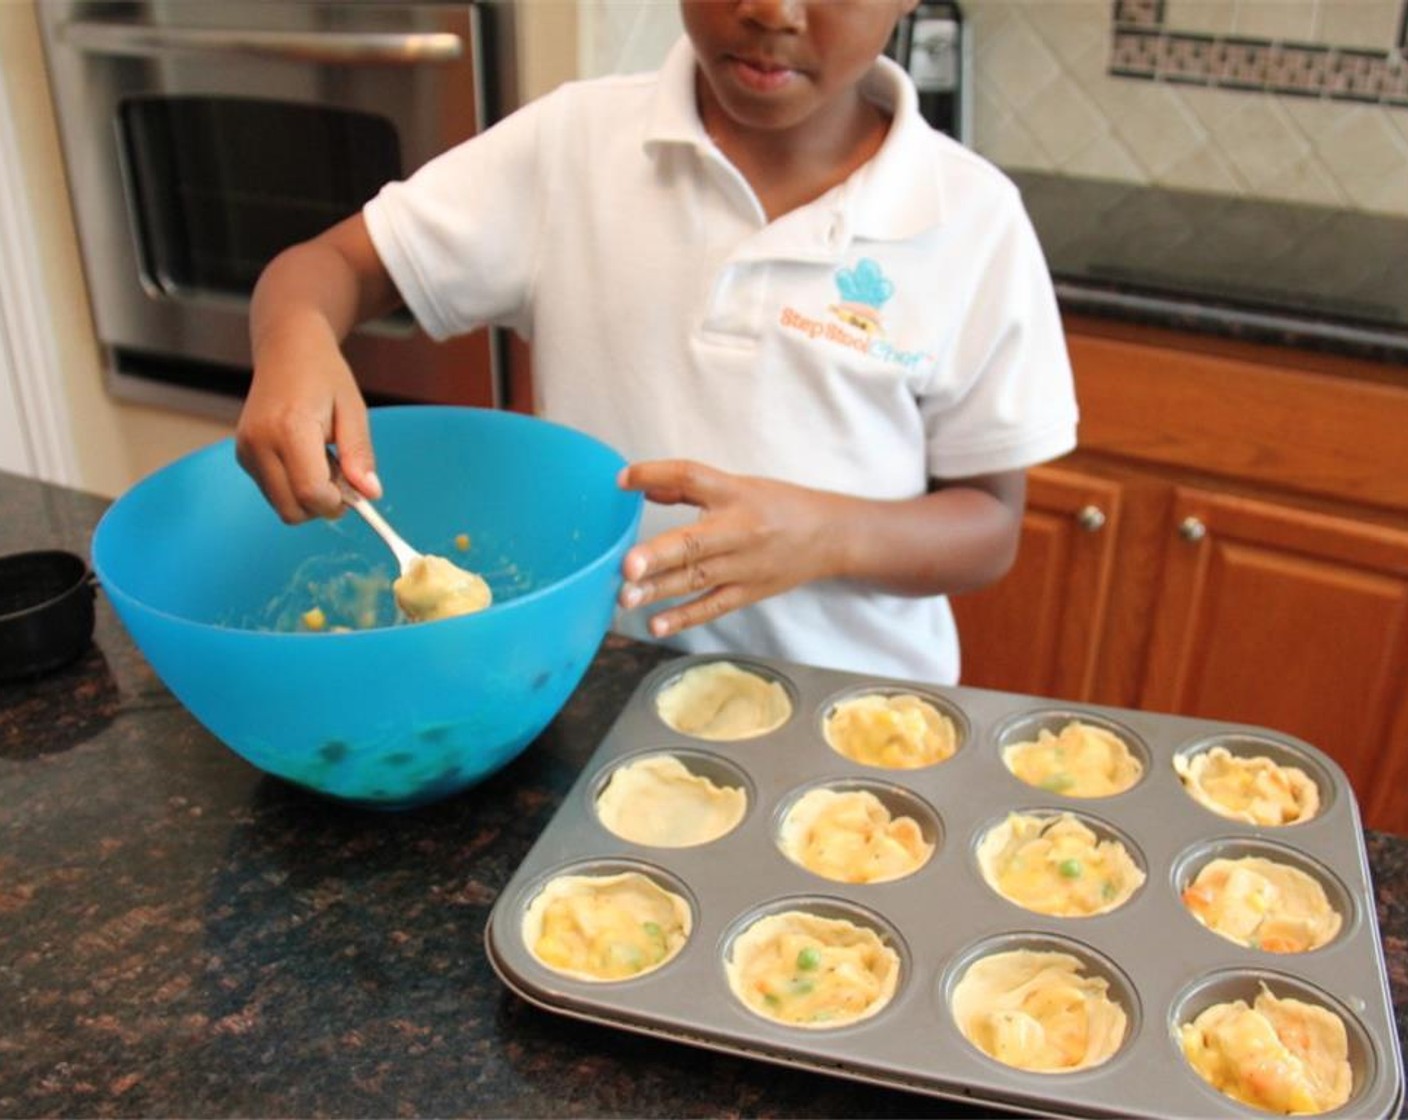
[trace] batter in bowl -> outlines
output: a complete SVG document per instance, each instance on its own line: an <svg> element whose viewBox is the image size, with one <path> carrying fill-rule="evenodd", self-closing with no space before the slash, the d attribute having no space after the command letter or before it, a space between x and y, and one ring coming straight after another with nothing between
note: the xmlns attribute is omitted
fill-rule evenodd
<svg viewBox="0 0 1408 1120"><path fill-rule="evenodd" d="M492 605L492 595L488 584L481 576L459 567L444 557L426 554L413 560L403 574L394 581L393 590L397 604L408 619L415 623L459 616L480 611Z"/></svg>

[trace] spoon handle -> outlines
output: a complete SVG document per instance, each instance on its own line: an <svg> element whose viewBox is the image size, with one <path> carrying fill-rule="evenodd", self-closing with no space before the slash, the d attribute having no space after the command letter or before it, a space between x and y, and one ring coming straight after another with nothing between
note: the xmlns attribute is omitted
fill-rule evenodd
<svg viewBox="0 0 1408 1120"><path fill-rule="evenodd" d="M422 555L400 537L370 502L352 486L343 474L334 455L328 454L333 480L337 486L345 504L364 519L367 523L393 552L402 573L406 572L412 563Z"/></svg>

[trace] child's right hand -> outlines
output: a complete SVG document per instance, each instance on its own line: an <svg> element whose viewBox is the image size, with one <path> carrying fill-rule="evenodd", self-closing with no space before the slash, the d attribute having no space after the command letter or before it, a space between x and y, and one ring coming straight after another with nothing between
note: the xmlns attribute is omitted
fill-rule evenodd
<svg viewBox="0 0 1408 1120"><path fill-rule="evenodd" d="M343 473L356 488L369 498L380 498L365 403L335 339L329 333L312 330L309 338L276 343L266 339L257 357L254 379L236 430L236 456L283 521L293 525L315 517L338 517L345 508L331 476L326 445L335 444Z"/></svg>
<svg viewBox="0 0 1408 1120"><path fill-rule="evenodd" d="M283 251L266 267L255 288L251 305L251 344L254 357L254 378L236 430L236 456L284 522L294 525L314 517L338 517L345 508L331 476L326 445L335 444L343 474L366 498L380 498L382 490L376 475L365 403L339 346L353 326L399 306L399 295L377 255L360 215L354 215L313 239Z"/></svg>

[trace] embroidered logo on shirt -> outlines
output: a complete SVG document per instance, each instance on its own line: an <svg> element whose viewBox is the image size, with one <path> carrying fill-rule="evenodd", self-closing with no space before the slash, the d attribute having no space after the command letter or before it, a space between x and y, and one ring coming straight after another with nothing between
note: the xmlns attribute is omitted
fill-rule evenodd
<svg viewBox="0 0 1408 1120"><path fill-rule="evenodd" d="M837 288L843 302L831 305L829 309L836 318L872 337L884 334L880 308L893 294L895 285L882 273L879 265L869 257L859 261L853 269L838 269L835 277Z"/></svg>
<svg viewBox="0 0 1408 1120"><path fill-rule="evenodd" d="M881 308L894 294L894 284L884 274L879 264L871 258L862 258L851 268L840 268L834 273L839 300L826 308L835 321L807 315L789 306L782 307L779 323L782 327L831 344L843 346L890 364L912 370L932 362L934 356L926 351L901 349L886 340Z"/></svg>

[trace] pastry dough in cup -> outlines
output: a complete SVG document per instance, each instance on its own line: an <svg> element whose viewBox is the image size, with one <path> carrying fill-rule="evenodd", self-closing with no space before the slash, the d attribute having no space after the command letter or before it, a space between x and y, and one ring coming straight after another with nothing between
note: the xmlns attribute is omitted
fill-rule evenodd
<svg viewBox="0 0 1408 1120"><path fill-rule="evenodd" d="M1013 813L986 833L977 848L977 859L984 878L993 889L1011 901L1033 912L1062 917L1082 917L1106 913L1124 904L1143 883L1146 877L1122 842L1112 838L1102 839L1087 825L1068 812L1053 816Z"/></svg>
<svg viewBox="0 0 1408 1120"><path fill-rule="evenodd" d="M1269 757L1234 755L1224 747L1216 746L1191 756L1175 755L1174 767L1187 792L1200 804L1223 817L1263 826L1281 826L1302 823L1316 816L1320 807L1319 789L1314 780L1303 770L1294 766L1279 764Z"/></svg>
<svg viewBox="0 0 1408 1120"><path fill-rule="evenodd" d="M596 801L597 816L605 828L621 838L641 845L670 848L692 847L707 843L731 832L743 818L747 807L747 795L744 789L717 785L708 778L694 773L674 755L663 754L642 758L615 769Z"/></svg>
<svg viewBox="0 0 1408 1120"><path fill-rule="evenodd" d="M842 918L829 918L797 909L762 917L734 938L725 965L729 988L744 1005L762 1017L791 1026L808 1029L826 1029L848 1025L874 1016L888 1004L897 989L901 958L873 929Z"/></svg>
<svg viewBox="0 0 1408 1120"><path fill-rule="evenodd" d="M526 908L522 924L523 941L534 958L547 967L573 978L590 981L617 981L649 973L671 960L684 946L692 929L692 915L688 902L637 871L606 875L563 875L550 880Z"/></svg>
<svg viewBox="0 0 1408 1120"><path fill-rule="evenodd" d="M838 703L826 718L823 730L826 741L838 754L865 765L894 769L912 769L930 766L950 759L957 750L957 732L952 719L929 701L917 695L872 693Z"/></svg>
<svg viewBox="0 0 1408 1120"><path fill-rule="evenodd" d="M1071 953L1017 949L982 957L972 963L952 991L950 1007L961 1034L980 1050L1004 1064L1021 1070L1043 1073L1066 1073L1106 1063L1121 1047L1127 1030L1127 1013L1108 993L1108 982L1102 977L1084 974L1081 961Z"/></svg>
<svg viewBox="0 0 1408 1120"><path fill-rule="evenodd" d="M1029 785L1067 796L1082 798L1108 797L1124 792L1136 784L1142 775L1143 766L1124 740L1109 729L1072 719L1057 734L1043 727L1034 740L1012 743L1002 750L1003 763L1018 779Z"/></svg>
<svg viewBox="0 0 1408 1120"><path fill-rule="evenodd" d="M702 739L717 741L733 741L761 736L782 726L791 716L791 701L786 690L779 682L725 660L693 665L662 689L656 699L657 712L665 723L676 731Z"/></svg>
<svg viewBox="0 0 1408 1120"><path fill-rule="evenodd" d="M1348 1101L1353 1088L1353 1073L1348 1054L1348 1038L1344 1021L1328 1008L1292 998L1278 998L1263 984L1252 1005L1241 999L1212 1005L1178 1028L1178 1039L1185 1057L1194 1070L1215 1089L1243 1104L1277 1114L1316 1114L1338 1108Z"/></svg>
<svg viewBox="0 0 1408 1120"><path fill-rule="evenodd" d="M1321 883L1301 869L1263 857L1249 856L1234 859L1218 858L1204 865L1182 893L1182 899L1189 912L1208 929L1238 944L1275 953L1302 953L1332 942L1342 926L1342 917L1331 904Z"/></svg>
<svg viewBox="0 0 1408 1120"><path fill-rule="evenodd" d="M894 816L877 795L864 789L838 790L822 787L807 791L788 811L778 831L779 847L793 862L824 878L844 883L870 883L887 882L907 876L926 864L935 846L924 838L920 825L911 816Z"/></svg>

